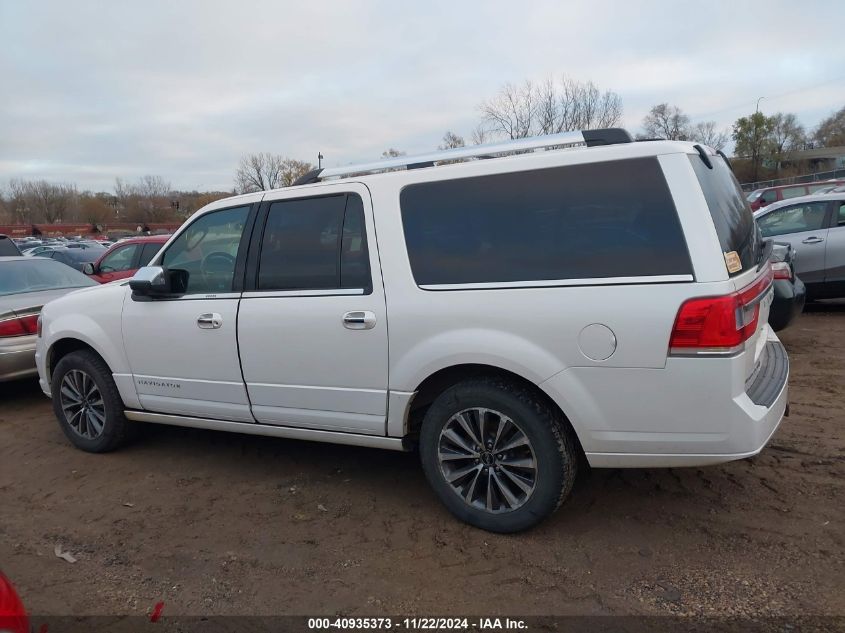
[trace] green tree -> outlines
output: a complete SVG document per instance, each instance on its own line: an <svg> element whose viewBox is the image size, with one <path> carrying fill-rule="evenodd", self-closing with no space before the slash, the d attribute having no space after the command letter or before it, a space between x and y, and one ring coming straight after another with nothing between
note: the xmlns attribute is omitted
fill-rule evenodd
<svg viewBox="0 0 845 633"><path fill-rule="evenodd" d="M756 112L748 116L737 119L733 126L732 137L736 144L735 155L749 160L751 164L751 176L753 181L757 181L759 177L759 168L763 157L771 155L772 143L771 135L775 125L775 118L767 116L760 112Z"/></svg>

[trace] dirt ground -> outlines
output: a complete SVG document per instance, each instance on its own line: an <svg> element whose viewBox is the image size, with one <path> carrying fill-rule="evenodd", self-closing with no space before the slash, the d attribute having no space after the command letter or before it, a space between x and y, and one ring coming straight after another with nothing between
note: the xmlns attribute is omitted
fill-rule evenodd
<svg viewBox="0 0 845 633"><path fill-rule="evenodd" d="M527 534L504 536L489 534L456 522L428 489L415 455L177 428L153 427L135 444L108 455L90 455L72 448L59 430L49 404L33 382L0 385L0 567L13 580L33 615L143 614L163 600L166 614L448 615L657 614L756 615L845 614L845 301L814 306L781 335L791 357L791 415L758 458L703 469L597 470L582 475L570 499L553 518ZM54 556L57 543L79 559L74 565Z"/></svg>

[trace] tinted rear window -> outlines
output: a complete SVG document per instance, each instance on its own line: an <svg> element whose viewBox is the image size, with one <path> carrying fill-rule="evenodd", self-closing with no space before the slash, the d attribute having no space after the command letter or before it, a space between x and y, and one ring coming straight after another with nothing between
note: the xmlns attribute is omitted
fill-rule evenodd
<svg viewBox="0 0 845 633"><path fill-rule="evenodd" d="M400 200L404 232L413 274L418 285L510 282L691 274L691 266L680 223L660 166L655 158L634 159L417 184L403 188Z"/></svg>
<svg viewBox="0 0 845 633"><path fill-rule="evenodd" d="M3 236L5 237L0 237L0 256L17 256L21 254L16 245L10 238Z"/></svg>
<svg viewBox="0 0 845 633"><path fill-rule="evenodd" d="M708 168L698 155L690 155L689 159L699 181L711 215L723 252L728 253L734 251L739 255L742 267L736 274L755 266L760 252L761 238L750 208L737 180L730 168L720 156L710 156L713 169Z"/></svg>

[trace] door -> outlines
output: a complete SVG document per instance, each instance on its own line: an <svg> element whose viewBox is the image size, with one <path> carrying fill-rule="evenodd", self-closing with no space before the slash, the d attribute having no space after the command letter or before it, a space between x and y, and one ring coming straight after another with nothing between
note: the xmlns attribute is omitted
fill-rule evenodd
<svg viewBox="0 0 845 633"><path fill-rule="evenodd" d="M385 303L369 193L362 184L329 185L309 190L310 197L302 197L302 191L266 194L252 241L238 325L242 369L256 422L343 432L385 435L387 406L387 325Z"/></svg>
<svg viewBox="0 0 845 633"><path fill-rule="evenodd" d="M777 242L789 242L798 254L795 264L797 275L806 283L820 283L824 281L826 239L828 235L828 203L824 201L816 201L796 204L778 208L757 219L763 237L772 238Z"/></svg>
<svg viewBox="0 0 845 633"><path fill-rule="evenodd" d="M840 200L834 203L833 217L828 235L825 262L825 285L834 285L832 289L837 297L845 293L845 201Z"/></svg>
<svg viewBox="0 0 845 633"><path fill-rule="evenodd" d="M105 256L96 267L94 273L93 278L100 283L106 283L113 281L130 277L134 271L134 263L141 245L137 243L133 243L122 246L116 248Z"/></svg>
<svg viewBox="0 0 845 633"><path fill-rule="evenodd" d="M124 344L141 406L150 411L237 421L253 421L238 361L237 340L237 314L241 287L236 272L239 253L245 253L248 231L257 209L248 205L210 211L195 219L156 259L156 263L171 269L183 269L189 272L187 293L179 298L139 302L129 297L125 300L122 322Z"/></svg>

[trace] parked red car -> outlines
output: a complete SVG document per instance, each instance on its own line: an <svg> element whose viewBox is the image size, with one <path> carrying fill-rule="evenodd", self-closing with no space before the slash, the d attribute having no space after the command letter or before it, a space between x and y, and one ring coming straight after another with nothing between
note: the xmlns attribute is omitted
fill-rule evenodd
<svg viewBox="0 0 845 633"><path fill-rule="evenodd" d="M822 188L832 185L845 184L845 181L831 180L779 186L757 189L748 194L747 199L753 212L772 203L778 201L802 196L811 194Z"/></svg>
<svg viewBox="0 0 845 633"><path fill-rule="evenodd" d="M99 283L107 283L113 281L132 277L139 268L147 265L153 257L169 239L171 235L153 235L155 236L135 237L116 243L112 246L96 261L83 267L82 272L90 276Z"/></svg>

